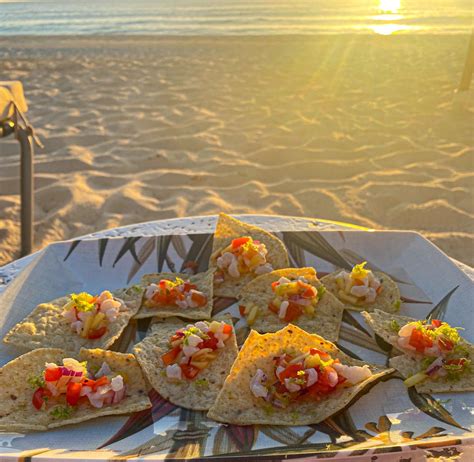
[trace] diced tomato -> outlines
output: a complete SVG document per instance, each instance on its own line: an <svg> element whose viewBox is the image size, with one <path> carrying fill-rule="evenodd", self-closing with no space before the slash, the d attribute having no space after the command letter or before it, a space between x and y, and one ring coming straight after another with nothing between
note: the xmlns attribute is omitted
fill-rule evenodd
<svg viewBox="0 0 474 462"><path fill-rule="evenodd" d="M434 318L431 322L432 325L436 328L440 327L442 323L442 321L435 319Z"/></svg>
<svg viewBox="0 0 474 462"><path fill-rule="evenodd" d="M171 302L170 298L167 294L160 291L159 291L155 293L152 298L153 300L154 301L159 304L168 304Z"/></svg>
<svg viewBox="0 0 474 462"><path fill-rule="evenodd" d="M180 367L184 376L189 379L192 379L196 377L196 376L200 371L200 369L191 365L187 364L180 364Z"/></svg>
<svg viewBox="0 0 474 462"><path fill-rule="evenodd" d="M288 366L285 370L280 373L278 377L281 382L283 382L287 378L293 378L297 377L297 372L301 370L304 370L302 366L297 364L293 364Z"/></svg>
<svg viewBox="0 0 474 462"><path fill-rule="evenodd" d="M191 296L191 300L198 304L198 306L202 306L206 305L207 301L207 297L203 294L193 292Z"/></svg>
<svg viewBox="0 0 474 462"><path fill-rule="evenodd" d="M327 352L319 350L319 349L314 348L310 348L310 354L313 355L317 354L321 357L325 356L329 356L329 354Z"/></svg>
<svg viewBox="0 0 474 462"><path fill-rule="evenodd" d="M279 285L279 281L273 281L271 285L272 289L274 289Z"/></svg>
<svg viewBox="0 0 474 462"><path fill-rule="evenodd" d="M197 286L188 282L185 282L184 285L184 292L188 292L193 289L196 290L197 288Z"/></svg>
<svg viewBox="0 0 474 462"><path fill-rule="evenodd" d="M334 369L328 366L329 367L325 367L323 371L318 370L318 381L307 389L309 394L315 396L319 396L324 395L329 393L336 388L337 384L342 383L345 379L339 382L340 377L338 377L338 383L333 386L330 385L329 380L329 373L334 371Z"/></svg>
<svg viewBox="0 0 474 462"><path fill-rule="evenodd" d="M451 350L452 350L454 346L453 342L448 339L441 337L438 340L438 344L441 349L450 351Z"/></svg>
<svg viewBox="0 0 474 462"><path fill-rule="evenodd" d="M409 344L415 348L419 352L424 352L425 348L429 348L433 346L433 342L432 342L431 338L424 334L421 329L414 329L411 334L409 341Z"/></svg>
<svg viewBox="0 0 474 462"><path fill-rule="evenodd" d="M90 329L88 333L88 339L97 339L103 336L105 333L107 329L106 325L101 327L96 329Z"/></svg>
<svg viewBox="0 0 474 462"><path fill-rule="evenodd" d="M287 309L286 312L284 319L285 322L291 322L295 319L296 319L301 315L303 311L301 307L297 304L290 301Z"/></svg>
<svg viewBox="0 0 474 462"><path fill-rule="evenodd" d="M242 317L245 316L245 311L246 307L242 305L239 305L239 312Z"/></svg>
<svg viewBox="0 0 474 462"><path fill-rule="evenodd" d="M271 301L268 305L268 309L273 312L277 314L279 313L279 308L278 308L274 305L273 304Z"/></svg>
<svg viewBox="0 0 474 462"><path fill-rule="evenodd" d="M39 410L43 406L44 400L43 398L45 394L45 390L43 387L39 387L34 393L32 399L32 403L35 408Z"/></svg>
<svg viewBox="0 0 474 462"><path fill-rule="evenodd" d="M50 382L59 380L59 379L62 375L61 369L58 367L54 368L47 368L44 373L44 377L45 381Z"/></svg>
<svg viewBox="0 0 474 462"><path fill-rule="evenodd" d="M103 376L98 379L94 381L94 383L92 387L93 391L97 390L100 386L106 385L109 383L109 379L107 376Z"/></svg>
<svg viewBox="0 0 474 462"><path fill-rule="evenodd" d="M81 382L82 386L89 386L92 390L95 386L96 381L92 379L87 378L83 378Z"/></svg>
<svg viewBox="0 0 474 462"><path fill-rule="evenodd" d="M313 287L309 287L302 293L302 297L305 298L313 298L316 294L316 293Z"/></svg>
<svg viewBox="0 0 474 462"><path fill-rule="evenodd" d="M181 350L181 346L177 344L177 346L173 348L166 353L161 356L161 358L163 362L166 366L172 364L175 360Z"/></svg>
<svg viewBox="0 0 474 462"><path fill-rule="evenodd" d="M460 358L456 359L452 359L445 362L449 365L458 365L463 366L466 361L466 359L464 358Z"/></svg>
<svg viewBox="0 0 474 462"><path fill-rule="evenodd" d="M214 335L213 332L208 332L207 334L209 337L209 339L207 339L200 343L199 346L200 349L205 348L210 348L214 350L217 348L218 340Z"/></svg>
<svg viewBox="0 0 474 462"><path fill-rule="evenodd" d="M244 244L250 240L250 238L248 237L241 237L233 240L232 241L232 248L235 249L236 249Z"/></svg>
<svg viewBox="0 0 474 462"><path fill-rule="evenodd" d="M353 284L356 286L360 286L364 285L364 282L361 280L357 279L353 279Z"/></svg>
<svg viewBox="0 0 474 462"><path fill-rule="evenodd" d="M232 326L228 324L224 324L223 329L223 334L229 335L231 334L233 330Z"/></svg>
<svg viewBox="0 0 474 462"><path fill-rule="evenodd" d="M80 393L82 388L82 384L78 382L69 382L67 386L66 396L66 400L68 404L72 406L76 405L80 397Z"/></svg>

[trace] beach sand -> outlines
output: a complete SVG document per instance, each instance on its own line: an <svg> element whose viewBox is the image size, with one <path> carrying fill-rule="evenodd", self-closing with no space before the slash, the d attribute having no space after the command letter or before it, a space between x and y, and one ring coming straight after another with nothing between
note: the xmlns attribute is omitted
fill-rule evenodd
<svg viewBox="0 0 474 462"><path fill-rule="evenodd" d="M53 242L120 225L158 219L224 212L276 214L317 217L350 222L376 229L413 229L421 232L450 255L473 266L474 262L473 131L474 101L466 112L453 109L452 98L464 66L468 36L346 36L200 37L112 37L0 38L0 78L22 80L30 106L29 116L46 148L36 152L36 249ZM19 149L13 139L0 140L0 265L19 256Z"/></svg>

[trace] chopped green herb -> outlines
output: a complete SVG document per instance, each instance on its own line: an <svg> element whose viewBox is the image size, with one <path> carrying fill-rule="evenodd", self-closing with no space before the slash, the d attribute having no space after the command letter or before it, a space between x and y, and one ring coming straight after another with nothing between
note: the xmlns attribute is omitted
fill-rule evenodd
<svg viewBox="0 0 474 462"><path fill-rule="evenodd" d="M290 415L292 419L293 420L297 420L299 417L299 413L295 411L294 411L290 413Z"/></svg>
<svg viewBox="0 0 474 462"><path fill-rule="evenodd" d="M130 289L134 292L138 293L142 291L142 287L141 286L136 284L137 285L133 285Z"/></svg>
<svg viewBox="0 0 474 462"><path fill-rule="evenodd" d="M272 415L273 414L275 410L272 404L265 402L262 407L263 407L264 412L268 415Z"/></svg>
<svg viewBox="0 0 474 462"><path fill-rule="evenodd" d="M468 370L470 369L471 360L465 360L463 364L444 364L442 369L446 370L448 380L454 381L458 381L463 373Z"/></svg>
<svg viewBox="0 0 474 462"><path fill-rule="evenodd" d="M393 303L393 308L397 311L399 311L401 304L401 300L397 300L397 301Z"/></svg>
<svg viewBox="0 0 474 462"><path fill-rule="evenodd" d="M55 406L50 412L50 415L56 419L64 419L69 418L72 414L74 409L70 406L66 406L58 405L59 406Z"/></svg>
<svg viewBox="0 0 474 462"><path fill-rule="evenodd" d="M209 386L209 384L206 378L200 378L202 379L198 379L194 382L196 386L204 388L208 388Z"/></svg>
<svg viewBox="0 0 474 462"><path fill-rule="evenodd" d="M321 286L317 288L318 297L321 298L326 291L326 288L323 286Z"/></svg>
<svg viewBox="0 0 474 462"><path fill-rule="evenodd" d="M395 320L391 320L390 325L390 329L394 332L398 333L400 329L400 327L399 323Z"/></svg>
<svg viewBox="0 0 474 462"><path fill-rule="evenodd" d="M45 381L43 376L41 375L37 375L39 376L30 376L28 380L28 383L34 388L44 387L45 385Z"/></svg>
<svg viewBox="0 0 474 462"><path fill-rule="evenodd" d="M431 357L424 357L421 362L421 366L423 371L427 369L434 361L437 358Z"/></svg>

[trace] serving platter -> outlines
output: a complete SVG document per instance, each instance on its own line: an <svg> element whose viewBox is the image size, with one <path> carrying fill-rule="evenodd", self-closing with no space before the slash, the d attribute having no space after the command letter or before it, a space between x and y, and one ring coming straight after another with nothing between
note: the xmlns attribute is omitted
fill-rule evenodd
<svg viewBox="0 0 474 462"><path fill-rule="evenodd" d="M404 387L401 377L394 374L376 384L336 415L317 425L295 427L222 425L208 419L204 413L184 410L166 401L151 390L152 408L129 416L103 418L51 431L30 434L0 433L0 460L15 460L25 456L33 460L152 460L198 458L255 460L259 458L277 460L285 458L383 458L402 460L418 449L428 455L456 455L466 457L474 446L473 419L474 393L426 395ZM400 314L422 319L430 314L451 324L465 329L461 334L469 341L474 342L472 322L473 283L444 253L417 233L389 231L289 231L275 234L286 244L292 266L314 266L320 277L338 268L346 268L365 260L370 268L384 271L398 282L403 300ZM191 262L201 271L206 271L212 246L213 234L198 234L87 239L52 244L15 279L0 296L0 333L3 337L10 328L26 316L39 303L72 292L113 289L135 284L145 273L167 271L178 272ZM383 365L388 363L386 344L374 337L359 313L345 311L338 346L352 356ZM146 335L150 319L141 319L130 324L113 348L119 351L127 351ZM234 299L218 298L214 304L214 314L228 312L234 317L239 343L243 342L250 329L241 318ZM0 362L3 364L22 353L3 344L0 348Z"/></svg>

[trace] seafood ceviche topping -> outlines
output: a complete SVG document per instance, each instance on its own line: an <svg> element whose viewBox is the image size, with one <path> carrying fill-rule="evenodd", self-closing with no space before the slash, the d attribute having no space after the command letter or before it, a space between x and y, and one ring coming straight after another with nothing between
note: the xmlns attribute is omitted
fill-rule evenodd
<svg viewBox="0 0 474 462"><path fill-rule="evenodd" d="M344 270L341 271L335 278L338 288L338 295L340 299L351 304L369 303L374 303L377 296L383 291L382 281L377 278L372 271L365 268L366 262L360 263L362 264L355 265L350 273Z"/></svg>
<svg viewBox="0 0 474 462"><path fill-rule="evenodd" d="M121 300L113 297L112 293L106 290L96 297L85 292L77 294L71 294L69 302L64 305L62 313L63 317L69 322L73 330L79 335L84 338L91 339L97 339L101 337L106 333L108 323L114 321L119 314L121 308L125 303Z"/></svg>
<svg viewBox="0 0 474 462"><path fill-rule="evenodd" d="M166 367L165 372L167 378L174 380L193 379L215 359L218 354L217 350L225 347L224 343L231 335L233 331L233 327L225 322L211 321L213 322L200 321L193 325L191 324L177 331L170 339L170 350L161 356L162 361Z"/></svg>
<svg viewBox="0 0 474 462"><path fill-rule="evenodd" d="M89 404L96 408L119 403L125 397L126 387L123 375L113 373L107 363L103 362L101 367L94 375L88 372L86 362L79 362L72 358L64 358L62 366L46 362L44 371L40 376L32 377L29 382L37 388L32 397L32 404L38 410L51 409L51 416L59 418L68 418L77 406L84 404Z"/></svg>
<svg viewBox="0 0 474 462"><path fill-rule="evenodd" d="M154 307L158 305L176 306L180 308L193 308L202 307L206 305L208 301L207 296L202 292L198 290L196 285L177 277L175 281L164 279L160 280L158 284L152 283L147 286L145 293L145 305L148 307Z"/></svg>
<svg viewBox="0 0 474 462"><path fill-rule="evenodd" d="M285 277L281 277L279 280L272 283L272 289L275 294L275 298L268 305L269 310L277 314L279 318L287 322L291 322L299 317L303 313L310 316L314 314L316 306L320 298L326 290L323 286L316 288L307 282L303 276L293 281Z"/></svg>
<svg viewBox="0 0 474 462"><path fill-rule="evenodd" d="M271 264L266 261L268 251L264 243L254 240L250 237L240 237L233 240L229 246L219 252L217 259L217 265L218 269L215 274L214 282L218 284L224 282L226 273L232 278L239 278L242 274L251 273L258 275L264 274L273 271Z"/></svg>
<svg viewBox="0 0 474 462"><path fill-rule="evenodd" d="M409 387L428 379L437 379L441 377L454 381L459 380L464 373L469 370L471 362L467 348L461 342L461 338L458 332L458 328L453 328L448 324L439 320L434 319L430 321L417 321L408 323L401 328L394 319L391 323L391 329L398 334L397 345L401 350L418 357L422 357L422 370L405 380L405 384Z"/></svg>
<svg viewBox="0 0 474 462"><path fill-rule="evenodd" d="M333 359L328 353L312 347L307 354L283 354L273 358L274 366L274 373L270 378L259 368L250 382L251 391L255 397L263 399L272 405L279 408L285 408L293 402L305 398L320 400L339 389L352 386L370 377L372 373L368 366L349 366L341 364L339 359Z"/></svg>

